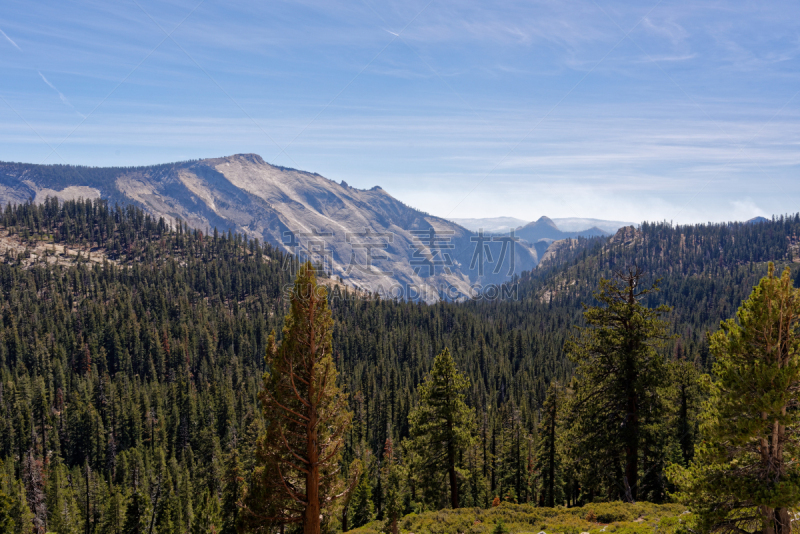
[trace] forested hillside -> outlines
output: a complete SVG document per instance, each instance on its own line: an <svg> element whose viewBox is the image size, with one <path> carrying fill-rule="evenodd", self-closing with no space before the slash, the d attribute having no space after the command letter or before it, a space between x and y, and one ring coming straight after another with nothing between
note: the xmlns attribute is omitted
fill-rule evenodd
<svg viewBox="0 0 800 534"><path fill-rule="evenodd" d="M634 263L642 269L650 282L660 278L660 291L648 295L646 305L653 307L665 303L673 308L668 317L671 333L680 336L669 344L668 353L697 360L699 368L711 369L705 333L718 327L720 320L731 317L766 271L768 260L786 264L799 257L796 246L800 240L800 217L795 216L766 223L669 227L668 223L643 224L640 230L622 229L612 240L579 239L555 253L552 260L517 279L516 300L485 299L464 303L441 303L431 306L385 301L347 301L336 305L338 351L343 355L342 374L353 377L350 390L363 392L366 407L357 406L356 416L368 417L367 440L376 451L386 439L385 428L392 427L395 438L406 435L408 412L414 385L419 383L436 352L447 346L460 366L472 380L470 398L474 406L495 412L510 400L520 409L526 428L533 430L536 410L543 402L550 380L567 381L573 367L563 356L563 347L573 325L583 325L582 304L591 304L601 278L612 279L616 271Z"/></svg>
<svg viewBox="0 0 800 534"><path fill-rule="evenodd" d="M0 266L2 322L0 326L0 487L17 532L43 531L66 532L207 532L212 524L230 534L240 526L240 503L255 463L255 441L265 430L259 395L269 332L280 334L295 262L270 246L230 234L205 235L182 224L174 229L134 208L112 208L103 202L51 200L42 205L7 207L2 214L2 234L23 244L21 253L8 252ZM425 449L411 446L413 412L420 402L419 388L431 371L434 357L447 347L457 370L465 377L464 403L475 414L475 441L457 457L461 506L489 506L495 499L546 504L545 475L549 468L559 489L555 502L574 505L617 495L598 482L590 491L582 463L568 459L560 443L558 467L543 464L549 411L561 409L546 400L555 386L568 387L575 368L563 350L573 328L584 324L582 303L591 304L601 280L636 263L648 284L661 277L660 291L648 294L644 306L670 305L673 309L664 316L670 337L660 352L674 364L675 381L662 393L669 398L653 447L665 458L684 463L691 458L696 434L699 393L687 393L694 383L677 375L680 370L708 371L711 362L706 333L728 319L766 271L766 262L791 263L797 255L800 215L758 224L676 226L644 223L640 230L624 229L609 240L576 240L563 247L550 262L514 281L516 299L427 304L358 297L337 285L329 294L333 320L333 356L354 417L343 451L344 471L357 458L366 468L345 512L340 510L330 528L358 526L374 518L384 519L391 504L385 476L392 444L402 467L402 514L450 506L449 486L425 470ZM30 255L44 246L66 245L86 253L56 263L46 254ZM663 501L667 484L659 470L649 483L646 498Z"/></svg>
<svg viewBox="0 0 800 534"><path fill-rule="evenodd" d="M148 523L154 503L159 511L158 522L186 526L203 502L196 493L223 491L236 450L253 444L242 437L258 425L257 397L267 334L282 323L281 287L289 280L280 252L234 235L205 236L181 226L174 230L132 208L112 209L102 203L67 202L60 206L55 200L42 206L26 205L4 211L2 226L25 241L43 240L86 247L87 255L68 266L47 264L45 256L30 264L24 256L7 256L0 268L2 283L2 383L0 387L0 455L4 462L3 491L29 507L35 524L59 532L85 531L87 518L92 531L120 531L123 521ZM89 263L88 252L108 258L102 263ZM133 494L135 503L123 517L123 509Z"/></svg>

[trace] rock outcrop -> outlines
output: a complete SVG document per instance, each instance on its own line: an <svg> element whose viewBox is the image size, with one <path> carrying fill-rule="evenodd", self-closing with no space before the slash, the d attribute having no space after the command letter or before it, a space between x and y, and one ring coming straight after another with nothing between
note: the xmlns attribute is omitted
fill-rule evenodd
<svg viewBox="0 0 800 534"><path fill-rule="evenodd" d="M169 222L181 220L202 231L235 231L266 241L311 260L348 285L384 296L427 300L462 299L478 293L484 286L502 284L521 272L537 266L539 254L531 243L500 236L479 235L451 222L408 207L379 187L362 190L326 179L318 174L270 165L254 153L149 167L108 169L0 163L0 203L17 203L32 199L39 203L49 196L69 198L104 198L114 202L132 203Z"/></svg>

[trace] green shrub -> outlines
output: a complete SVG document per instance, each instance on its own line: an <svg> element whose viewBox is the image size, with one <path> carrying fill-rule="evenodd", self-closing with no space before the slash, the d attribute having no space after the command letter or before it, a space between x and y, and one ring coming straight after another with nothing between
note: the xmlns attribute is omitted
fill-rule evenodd
<svg viewBox="0 0 800 534"><path fill-rule="evenodd" d="M594 534L690 534L680 528L685 522L680 514L686 509L682 506L673 504L661 505L646 503L629 504L620 502L590 504L583 507L567 508L541 508L528 504L516 504L503 502L499 506L487 509L475 508L450 509L407 515L397 523L402 534L492 534L496 533L523 534L579 534L585 531ZM373 522L351 532L359 534L376 534L385 530L383 522ZM597 523L585 520L591 511L595 516Z"/></svg>
<svg viewBox="0 0 800 534"><path fill-rule="evenodd" d="M492 534L509 534L509 531L505 526L502 520L499 520L496 524L494 529L492 530Z"/></svg>

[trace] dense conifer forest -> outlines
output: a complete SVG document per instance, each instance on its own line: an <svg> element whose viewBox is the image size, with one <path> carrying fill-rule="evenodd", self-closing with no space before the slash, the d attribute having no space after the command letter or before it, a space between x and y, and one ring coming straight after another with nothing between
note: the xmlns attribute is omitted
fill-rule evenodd
<svg viewBox="0 0 800 534"><path fill-rule="evenodd" d="M173 227L132 207L110 207L106 202L49 200L45 203L6 207L0 215L0 237L21 243L0 262L0 510L12 532L104 533L277 531L277 524L260 524L247 515L259 485L252 475L259 465L269 417L262 408L271 332L283 343L284 316L290 311L289 291L298 268L295 259L266 244L228 233L205 234L180 222ZM775 261L778 271L798 258L799 215L756 224L739 223L679 226L656 222L624 229L611 239L574 240L563 244L543 266L512 281L514 299L428 304L385 300L353 293L325 278L332 321L332 356L351 416L338 458L346 493L323 519L323 530L335 531L381 520L392 531L401 516L456 506L486 508L504 501L537 506L581 506L598 501L628 500L634 493L618 483L625 466L597 443L577 438L588 417L578 404L585 388L585 368L576 341L595 321L583 306L598 307L594 294L636 265L641 271L641 287L656 287L629 307L643 317L662 306L653 353L663 364L657 377L640 387L644 397L636 470L638 499L664 503L675 488L665 474L668 464L687 467L695 455L702 401L708 394L699 380L714 364L707 334L731 317ZM433 424L439 415L456 424L445 431ZM58 257L57 244L80 252L71 257ZM437 379L456 385L447 391L437 389Z"/></svg>

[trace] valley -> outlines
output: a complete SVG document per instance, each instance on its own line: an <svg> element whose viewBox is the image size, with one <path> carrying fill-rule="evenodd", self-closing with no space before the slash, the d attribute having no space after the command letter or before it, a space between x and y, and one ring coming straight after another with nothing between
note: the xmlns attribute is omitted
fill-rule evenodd
<svg viewBox="0 0 800 534"><path fill-rule="evenodd" d="M0 15L0 511L0 534L796 534L800 529L800 127L798 2L561 2L392 0L377 2L156 0L41 2L5 0Z"/></svg>
<svg viewBox="0 0 800 534"><path fill-rule="evenodd" d="M270 331L282 345L292 336L283 315L293 313L295 273L304 272L299 259L278 246L238 233L201 231L180 220L177 225L134 206L111 207L101 200L50 201L5 207L1 222L5 252L1 265L3 321L0 327L0 455L3 459L2 491L16 499L22 494L33 517L47 518L50 525L112 525L146 520L137 510L158 510L156 524L237 524L244 530L265 501L246 500L272 489L259 486L260 445L275 411L262 411L263 373L270 365ZM659 289L640 300L641 309L663 308L665 340L655 352L669 371L661 375L659 421L650 423L658 448L643 452L642 461L690 465L696 449L704 394L695 383L716 361L707 336L744 301L772 262L789 268L795 281L800 215L765 222L674 226L662 223L623 228L609 238L576 237L557 241L537 268L523 272L511 282L514 297L426 303L393 299L354 290L320 270L319 284L328 286L331 323L331 355L352 422L341 436L340 464L358 483L346 507L332 508L327 516L331 529L370 525L364 532L385 528L391 513L419 513L448 507L453 488L436 465L427 466L417 415L424 398L422 390L446 348L455 370L464 377L462 396L469 438L456 462L459 507L500 508L492 520L453 515L453 522L474 522L474 532L489 532L503 516L517 532L551 521L537 516L524 528L526 508L503 508L502 503L544 507L560 503L586 516L592 502L626 500L615 481L614 467L600 456L591 467L580 459L602 450L570 438L571 395L578 395L581 367L569 348L575 327L586 327L582 304L595 306L597 288L633 264L642 270L646 287L660 278ZM649 477L647 467L637 488L640 501L665 502L675 487L665 476ZM684 508L645 512L644 529L651 516L671 529ZM29 476L49 475L38 502ZM557 451L554 464L543 463L551 446ZM549 441L548 421L556 421L555 441ZM414 528L436 530L426 518ZM564 405L553 395L566 385ZM636 520L621 508L620 522ZM124 516L113 507L127 502ZM417 525L413 515L399 524Z"/></svg>

